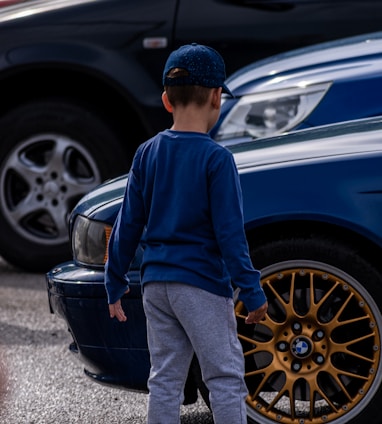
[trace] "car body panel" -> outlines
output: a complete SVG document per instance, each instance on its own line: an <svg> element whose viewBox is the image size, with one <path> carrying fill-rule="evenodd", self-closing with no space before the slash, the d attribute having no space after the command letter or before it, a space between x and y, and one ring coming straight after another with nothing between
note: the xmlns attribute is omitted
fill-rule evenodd
<svg viewBox="0 0 382 424"><path fill-rule="evenodd" d="M159 120L154 115L144 121L151 133L170 123L169 117L161 108L160 98L162 69L169 52L179 45L193 41L207 44L219 50L226 60L228 75L255 60L298 47L377 30L382 16L382 9L376 1L370 0L360 3L337 0L333 2L306 1L280 2L242 2L230 1L216 2L207 8L204 0L198 0L201 6L189 1L161 0L156 2L149 0L137 2L122 0L89 0L80 2L51 0L43 2L31 0L11 7L2 8L0 15L0 77L3 71L5 77L14 67L20 75L30 67L39 70L52 68L52 72L64 66L69 71L72 67L80 73L100 73L99 77L113 86L124 96L130 99L131 107L135 107L132 99L149 107L158 108ZM332 24L330 18L338 9L342 12ZM162 44L147 44L150 39L164 40ZM135 105L140 117L144 119L142 109ZM216 28L211 32L211 22L215 22ZM199 30L193 35L195 26ZM343 12L346 3L346 13Z"/></svg>
<svg viewBox="0 0 382 424"><path fill-rule="evenodd" d="M46 68L58 69L62 67L79 72L96 76L95 72L99 73L98 77L114 87L122 95L138 99L148 107L161 107L160 95L161 91L160 78L161 70L169 48L159 49L161 56L155 51L143 49L141 44L146 34L155 37L160 27L160 34L170 42L172 33L171 22L175 12L175 2L171 0L163 0L156 2L146 0L133 4L129 2L95 0L82 2L68 2L69 6L51 10L45 5L46 9L41 13L41 6L36 6L36 13L30 12L22 21L10 19L2 24L0 30L5 36L0 44L0 57L5 58L3 70L8 72L15 67L20 67L21 71L30 67L39 69ZM149 7L151 19L143 19ZM141 35L139 43L136 39L137 33ZM162 120L167 115L163 112ZM19 31L22 24L23 31Z"/></svg>
<svg viewBox="0 0 382 424"><path fill-rule="evenodd" d="M50 309L56 314L67 321L68 327L75 341L75 349L71 349L85 365L87 375L98 382L132 390L147 391L147 382L150 362L146 336L146 323L143 309L139 276L139 271L130 271L128 275L130 279L130 293L122 298L122 305L126 308L127 326L115 320L110 319L105 296L103 272L75 266L74 262L67 262L52 270L48 280ZM93 323L90 327L82 321L84 312L87 316L86 321Z"/></svg>
<svg viewBox="0 0 382 424"><path fill-rule="evenodd" d="M280 221L292 220L321 221L345 228L370 239L382 246L382 224L379 210L382 204L382 177L379 163L382 152L381 135L378 131L372 134L373 126L380 127L380 118L363 126L349 122L341 126L341 134L334 138L326 138L327 131L334 126L319 128L315 131L300 131L289 135L287 145L283 136L261 142L253 142L248 146L242 145L243 151L239 153L240 146L232 147L240 175L243 193L249 193L256 187L254 196L248 196L244 196L244 212L247 231L257 226ZM320 197L312 198L310 192L323 193ZM255 197L267 200L262 202L254 202ZM308 140L313 133L315 138ZM366 140L364 130L368 131ZM350 193L347 185L353 189ZM336 174L341 172L341 178Z"/></svg>

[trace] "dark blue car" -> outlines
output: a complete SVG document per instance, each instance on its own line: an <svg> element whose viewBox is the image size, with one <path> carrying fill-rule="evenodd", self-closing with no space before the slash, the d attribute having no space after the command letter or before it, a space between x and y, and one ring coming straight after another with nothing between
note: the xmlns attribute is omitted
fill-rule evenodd
<svg viewBox="0 0 382 424"><path fill-rule="evenodd" d="M382 394L381 338L382 318L382 119L373 118L310 129L232 146L243 189L246 232L253 264L262 271L262 284L269 300L269 311L261 324L250 326L244 324L245 311L242 302L236 301L238 333L245 355L249 421L264 424L276 423L333 424L380 424L380 401ZM128 320L124 324L110 319L103 281L108 238L123 197L127 177L123 176L98 187L83 198L72 212L70 225L73 260L59 265L47 274L47 286L51 311L66 320L72 339L70 349L84 366L86 375L98 382L132 390L147 390L146 384L150 366L146 340L146 330L139 281L140 248L131 269L131 292L122 299ZM208 394L195 359L191 368L186 389L186 403L195 402L197 388L208 404Z"/></svg>

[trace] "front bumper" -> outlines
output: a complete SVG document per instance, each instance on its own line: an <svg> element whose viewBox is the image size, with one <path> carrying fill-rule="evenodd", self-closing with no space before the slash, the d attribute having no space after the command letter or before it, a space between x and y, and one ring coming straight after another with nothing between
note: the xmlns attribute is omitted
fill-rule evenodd
<svg viewBox="0 0 382 424"><path fill-rule="evenodd" d="M98 382L130 390L147 391L147 382L150 366L150 362L146 334L146 322L142 302L138 271L129 274L130 282L130 293L122 298L122 303L128 320L123 323L109 317L106 293L104 286L104 272L77 266L74 262L68 262L60 265L50 271L46 276L48 295L51 312L64 319L73 338L70 349L84 365L86 375Z"/></svg>

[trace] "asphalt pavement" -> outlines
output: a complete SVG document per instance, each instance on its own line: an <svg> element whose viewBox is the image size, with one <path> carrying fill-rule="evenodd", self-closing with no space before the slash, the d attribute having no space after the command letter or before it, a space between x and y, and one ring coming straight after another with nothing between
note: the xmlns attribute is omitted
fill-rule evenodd
<svg viewBox="0 0 382 424"><path fill-rule="evenodd" d="M84 375L82 365L69 353L68 346L71 340L64 321L49 311L44 274L27 273L13 268L0 258L0 424L70 424L74 423L89 424L122 424L126 423L145 424L147 394L130 392L100 385L91 381ZM212 416L201 398L196 404L182 407L181 424L213 424Z"/></svg>

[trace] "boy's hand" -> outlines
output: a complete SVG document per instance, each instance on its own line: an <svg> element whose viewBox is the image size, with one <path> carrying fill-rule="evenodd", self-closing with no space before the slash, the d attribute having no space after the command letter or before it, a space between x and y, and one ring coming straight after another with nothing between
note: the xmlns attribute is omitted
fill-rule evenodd
<svg viewBox="0 0 382 424"><path fill-rule="evenodd" d="M110 318L113 318L115 317L119 320L117 321L123 322L127 320L127 318L121 305L121 300L119 300L113 304L109 304L109 308Z"/></svg>
<svg viewBox="0 0 382 424"><path fill-rule="evenodd" d="M257 323L263 319L267 311L268 307L268 302L265 302L262 306L255 310L248 313L248 315L245 320L245 323L248 324L252 324Z"/></svg>

